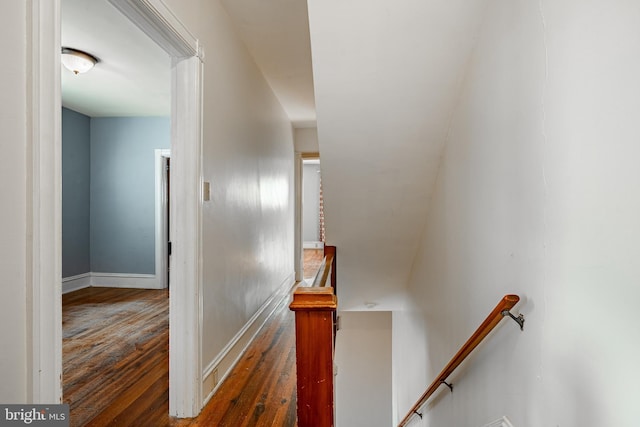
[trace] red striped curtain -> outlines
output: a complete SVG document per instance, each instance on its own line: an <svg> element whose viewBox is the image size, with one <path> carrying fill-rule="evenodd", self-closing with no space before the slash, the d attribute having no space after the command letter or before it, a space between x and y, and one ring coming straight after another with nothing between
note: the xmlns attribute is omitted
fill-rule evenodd
<svg viewBox="0 0 640 427"><path fill-rule="evenodd" d="M324 215L323 200L323 196L322 179L320 174L319 180L320 184L319 193L319 238L321 242L325 242L325 226Z"/></svg>

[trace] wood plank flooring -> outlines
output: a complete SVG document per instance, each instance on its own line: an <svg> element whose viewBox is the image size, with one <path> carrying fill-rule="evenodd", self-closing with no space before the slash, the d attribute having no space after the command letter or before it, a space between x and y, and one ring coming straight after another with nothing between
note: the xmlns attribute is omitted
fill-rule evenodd
<svg viewBox="0 0 640 427"><path fill-rule="evenodd" d="M289 300L283 300L270 319L267 325L257 337L215 395L198 417L192 420L184 420L173 424L179 426L196 426L207 427L211 426L230 427L261 426L280 426L291 427L297 425L296 406L295 331L295 316L288 308Z"/></svg>
<svg viewBox="0 0 640 427"><path fill-rule="evenodd" d="M303 249L303 275L304 279L314 278L320 266L324 257L324 251L321 249Z"/></svg>
<svg viewBox="0 0 640 427"><path fill-rule="evenodd" d="M197 418L180 420L168 417L168 300L166 291L147 291L124 289L90 288L63 295L63 382L65 402L71 405L71 426L208 426L296 426L295 371L295 343L294 314L288 310L288 299L283 300L260 333L214 396Z"/></svg>
<svg viewBox="0 0 640 427"><path fill-rule="evenodd" d="M98 425L122 425L118 419L124 415L133 421L133 401L138 407L159 405L157 401L167 400L168 374L168 292L164 290L149 290L98 288L88 288L63 295L63 400L70 405L71 426Z"/></svg>

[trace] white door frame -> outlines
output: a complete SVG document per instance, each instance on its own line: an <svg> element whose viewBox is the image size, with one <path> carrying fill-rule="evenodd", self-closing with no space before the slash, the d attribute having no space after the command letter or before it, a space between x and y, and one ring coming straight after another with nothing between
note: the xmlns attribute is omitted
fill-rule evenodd
<svg viewBox="0 0 640 427"><path fill-rule="evenodd" d="M60 0L30 0L30 34L26 35L30 49L26 60L31 64L30 96L30 126L28 176L27 190L31 190L30 208L27 261L30 269L27 288L27 308L31 323L27 325L27 344L29 385L28 398L32 403L60 403L62 398L62 326L61 305L62 281L61 254L62 250L61 233L62 190L61 185L61 111L60 76Z"/></svg>
<svg viewBox="0 0 640 427"><path fill-rule="evenodd" d="M167 195L168 180L167 161L171 156L170 149L154 149L155 179L155 280L158 288L168 288L167 274L168 268L168 235L167 231L168 219L167 210L169 202Z"/></svg>
<svg viewBox="0 0 640 427"><path fill-rule="evenodd" d="M201 232L202 188L202 77L204 52L198 41L161 0L108 0L172 56L172 132L171 141L173 202L171 208L171 232L174 242L174 252L171 262L170 317L170 357L169 380L170 416L190 417L198 414L202 406L201 354L202 268ZM35 403L60 403L62 398L61 255L61 106L60 83L60 0L30 0L30 27L31 99L30 178L28 184L32 191L31 214L29 219L31 276L28 302L31 320L29 327L30 400Z"/></svg>
<svg viewBox="0 0 640 427"><path fill-rule="evenodd" d="M303 182L302 178L303 162L301 153L296 151L294 154L294 202L295 206L294 231L294 262L295 278L296 282L302 281L304 278L304 264L303 260L304 256L303 252L302 217Z"/></svg>
<svg viewBox="0 0 640 427"><path fill-rule="evenodd" d="M294 229L294 237L295 241L294 250L295 281L302 281L304 278L304 250L303 227L303 214L304 184L304 159L320 159L320 152L300 152L296 151L294 154L294 170L295 190L294 204L295 208Z"/></svg>

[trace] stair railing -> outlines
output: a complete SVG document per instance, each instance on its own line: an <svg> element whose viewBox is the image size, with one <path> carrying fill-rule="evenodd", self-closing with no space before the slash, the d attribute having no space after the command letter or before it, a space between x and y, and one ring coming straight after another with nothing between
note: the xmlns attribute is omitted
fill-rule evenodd
<svg viewBox="0 0 640 427"><path fill-rule="evenodd" d="M415 416L423 417L423 414L418 411L439 387L444 384L453 392L453 385L447 382L449 376L483 340L497 325L504 317L508 316L517 322L522 330L524 325L524 316L521 314L516 317L510 311L520 299L518 295L505 295L503 298L473 334L449 362L442 371L420 397L398 425L398 427L406 426L411 419Z"/></svg>
<svg viewBox="0 0 640 427"><path fill-rule="evenodd" d="M325 246L323 262L311 286L298 286L294 292L290 309L295 312L296 324L296 359L297 381L297 414L299 427L332 427L334 423L334 374L333 363L335 337L337 301L336 290L336 246Z"/></svg>

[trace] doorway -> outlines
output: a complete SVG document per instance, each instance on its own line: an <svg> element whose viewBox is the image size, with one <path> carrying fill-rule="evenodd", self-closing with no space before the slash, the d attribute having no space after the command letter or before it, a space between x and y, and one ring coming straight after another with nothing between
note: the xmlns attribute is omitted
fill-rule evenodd
<svg viewBox="0 0 640 427"><path fill-rule="evenodd" d="M168 292L154 290L167 287L167 246L168 209L166 164L171 142L171 57L106 0L62 0L62 45L86 50L100 59L86 74L77 74L62 67L61 80L63 113L62 117L63 233L62 238L63 290L71 268L80 268L88 288L64 294L62 300L63 348L63 401L69 404L73 425L84 424L114 404L119 395L128 393L148 375L145 365L152 356L166 352L168 345ZM70 249L75 248L90 261L79 267ZM124 40L145 53L140 54L123 45ZM85 206L72 202L82 192ZM126 73L117 67L122 63L127 63ZM84 226L82 231L74 227L75 221Z"/></svg>
<svg viewBox="0 0 640 427"><path fill-rule="evenodd" d="M171 207L171 235L181 242L180 248L174 248L171 260L171 298L176 308L169 311L171 339L169 410L171 415L181 417L195 416L201 408L200 318L201 270L199 235L201 230L200 189L202 180L200 163L202 138L201 131L202 101L201 83L203 48L163 3L153 3L141 0L108 0L172 57L172 127L171 146L175 170L172 177L173 198L175 202ZM34 58L31 85L34 90L32 123L33 147L30 160L39 166L33 173L32 189L34 202L32 206L33 248L30 314L31 318L31 400L35 403L61 402L62 339L61 316L61 198L60 63L60 0L32 0L31 50Z"/></svg>
<svg viewBox="0 0 640 427"><path fill-rule="evenodd" d="M313 279L321 263L324 256L325 229L324 218L324 204L322 186L322 181L319 155L315 153L303 155L302 164L302 237L303 259L303 278L308 281Z"/></svg>

